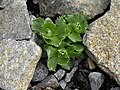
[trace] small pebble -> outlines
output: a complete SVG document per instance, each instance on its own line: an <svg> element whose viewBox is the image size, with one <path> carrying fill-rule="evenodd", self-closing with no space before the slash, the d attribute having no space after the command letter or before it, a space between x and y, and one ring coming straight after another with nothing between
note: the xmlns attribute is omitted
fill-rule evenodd
<svg viewBox="0 0 120 90"><path fill-rule="evenodd" d="M62 79L65 74L65 70L60 69L54 74L58 81Z"/></svg>
<svg viewBox="0 0 120 90"><path fill-rule="evenodd" d="M90 84L92 90L99 90L99 89L103 83L104 82L104 78L105 78L103 74L98 72L93 72L89 74L89 78Z"/></svg>
<svg viewBox="0 0 120 90"><path fill-rule="evenodd" d="M63 90L64 89L65 89L67 83L63 80L62 79L59 83L59 84Z"/></svg>
<svg viewBox="0 0 120 90"><path fill-rule="evenodd" d="M71 72L66 74L65 80L66 82L70 82L70 81L78 67L74 67L71 71Z"/></svg>

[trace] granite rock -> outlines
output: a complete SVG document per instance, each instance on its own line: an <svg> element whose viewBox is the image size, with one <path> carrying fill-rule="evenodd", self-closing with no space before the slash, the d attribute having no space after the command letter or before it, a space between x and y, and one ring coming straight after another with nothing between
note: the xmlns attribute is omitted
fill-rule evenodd
<svg viewBox="0 0 120 90"><path fill-rule="evenodd" d="M35 68L37 63L41 56L41 50L39 46L33 42L31 41L27 41L25 40L21 41L17 41L10 39L5 39L1 41L0 42L0 87L5 90L27 90L27 86L28 87L34 73Z"/></svg>
<svg viewBox="0 0 120 90"><path fill-rule="evenodd" d="M120 90L120 87L113 87L109 90Z"/></svg>
<svg viewBox="0 0 120 90"><path fill-rule="evenodd" d="M57 78L58 81L62 79L64 76L66 72L64 71L66 70L60 69L53 75Z"/></svg>
<svg viewBox="0 0 120 90"><path fill-rule="evenodd" d="M0 8L4 8L10 3L14 1L12 0L0 0Z"/></svg>
<svg viewBox="0 0 120 90"><path fill-rule="evenodd" d="M40 14L42 16L48 16L52 17L58 14L62 15L65 14L69 13L82 12L89 16L91 18L95 17L95 16L104 12L104 9L106 9L110 2L110 0L39 0Z"/></svg>
<svg viewBox="0 0 120 90"><path fill-rule="evenodd" d="M50 75L47 77L42 81L38 84L37 85L36 87L38 88L41 87L39 88L44 88L44 89L48 87L54 88L54 89L59 87L59 84L57 80L54 75Z"/></svg>
<svg viewBox="0 0 120 90"><path fill-rule="evenodd" d="M71 79L78 68L79 67L73 67L73 68L70 73L66 73L65 82L70 82L71 80Z"/></svg>
<svg viewBox="0 0 120 90"><path fill-rule="evenodd" d="M30 28L30 20L29 15L27 9L26 1L24 0L13 0L11 1L14 1L9 3L4 9L0 10L0 40L4 39L5 38L11 38L17 40L30 39L31 37L32 32ZM3 2L6 1L8 4L8 2L12 0L9 0L3 0Z"/></svg>
<svg viewBox="0 0 120 90"><path fill-rule="evenodd" d="M59 84L63 90L64 90L67 84L68 83L64 80L61 80L59 83Z"/></svg>
<svg viewBox="0 0 120 90"><path fill-rule="evenodd" d="M104 75L98 72L93 72L89 74L89 79L91 87L91 90L99 90L99 89L103 83L104 81L104 77L105 79Z"/></svg>
<svg viewBox="0 0 120 90"><path fill-rule="evenodd" d="M32 80L32 82L42 81L46 76L47 78L48 72L48 70L46 66L40 62L39 63L38 61L37 66L34 73Z"/></svg>
<svg viewBox="0 0 120 90"><path fill-rule="evenodd" d="M109 11L107 12L101 17L92 23L91 22L90 29L84 36L84 43L87 47L89 51L87 51L88 55L97 63L100 68L101 68L110 75L114 77L116 81L120 84L120 0L111 0L111 6Z"/></svg>

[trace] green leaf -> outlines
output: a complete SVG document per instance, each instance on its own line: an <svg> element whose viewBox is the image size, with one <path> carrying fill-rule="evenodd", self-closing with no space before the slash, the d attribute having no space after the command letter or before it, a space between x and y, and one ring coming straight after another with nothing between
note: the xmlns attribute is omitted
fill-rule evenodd
<svg viewBox="0 0 120 90"><path fill-rule="evenodd" d="M65 69L70 70L70 60L65 58L59 58L58 60L58 64L62 66L61 67Z"/></svg>
<svg viewBox="0 0 120 90"><path fill-rule="evenodd" d="M57 53L57 49L50 46L45 50L47 50L47 54L48 58L47 65L50 71L55 71L57 63L57 55L58 57Z"/></svg>
<svg viewBox="0 0 120 90"><path fill-rule="evenodd" d="M65 58L69 58L67 51L65 48L60 48L62 49L58 49L58 53L59 51L58 56L59 58L64 57Z"/></svg>
<svg viewBox="0 0 120 90"><path fill-rule="evenodd" d="M82 35L84 32L85 34L85 32L88 27L88 25L87 20L88 20L87 16L83 15L85 14L79 13L75 13L77 14L73 14L64 16L67 22L70 23L79 23L79 27L80 27L82 28L77 30L81 30Z"/></svg>
<svg viewBox="0 0 120 90"><path fill-rule="evenodd" d="M51 57L53 58L49 58L47 62L48 69L51 71L55 71L56 69L57 63L57 59L59 58L55 57Z"/></svg>
<svg viewBox="0 0 120 90"><path fill-rule="evenodd" d="M72 31L73 32L74 31L73 24L69 23L66 27L65 31L66 35L70 35Z"/></svg>
<svg viewBox="0 0 120 90"><path fill-rule="evenodd" d="M75 44L73 44L67 48L67 49L69 56L73 57L76 56L80 55L81 53L84 49L84 48L81 44L77 43Z"/></svg>
<svg viewBox="0 0 120 90"><path fill-rule="evenodd" d="M88 19L85 15L81 14L80 15L80 22L79 20L82 32L83 35L86 31L86 30L88 27L87 19Z"/></svg>
<svg viewBox="0 0 120 90"><path fill-rule="evenodd" d="M44 24L44 19L42 18L36 18L36 19L32 21L32 30L38 32L39 34L42 29L42 25Z"/></svg>
<svg viewBox="0 0 120 90"><path fill-rule="evenodd" d="M43 36L43 37L45 41L48 45L55 45L53 46L58 47L61 43L60 39L59 39L55 36L51 37L47 37Z"/></svg>
<svg viewBox="0 0 120 90"><path fill-rule="evenodd" d="M57 57L58 53L56 48L54 48L51 46L47 46L46 49L47 55L49 60L51 57Z"/></svg>
<svg viewBox="0 0 120 90"><path fill-rule="evenodd" d="M73 32L67 37L72 41L75 42L81 42L82 40L82 39L79 33Z"/></svg>
<svg viewBox="0 0 120 90"><path fill-rule="evenodd" d="M77 44L73 44L70 46L74 47L74 50L79 52L80 54L84 49L84 47L79 43L75 43Z"/></svg>
<svg viewBox="0 0 120 90"><path fill-rule="evenodd" d="M56 29L56 25L54 24L50 18L46 18L44 22L43 28L45 29L49 28L52 32L53 31Z"/></svg>
<svg viewBox="0 0 120 90"><path fill-rule="evenodd" d="M82 29L80 24L81 23L77 22L73 24L74 31L80 34L81 32L82 34Z"/></svg>
<svg viewBox="0 0 120 90"><path fill-rule="evenodd" d="M69 23L75 23L80 21L81 19L81 15L82 15L84 14L76 13L74 14L70 14L69 16L69 14L65 16L66 21Z"/></svg>
<svg viewBox="0 0 120 90"><path fill-rule="evenodd" d="M55 31L54 32L54 33L62 42L63 38L64 40L66 36L65 31L66 25L66 21L62 18L64 17L59 17L58 19L57 17L56 23L56 27L57 27Z"/></svg>

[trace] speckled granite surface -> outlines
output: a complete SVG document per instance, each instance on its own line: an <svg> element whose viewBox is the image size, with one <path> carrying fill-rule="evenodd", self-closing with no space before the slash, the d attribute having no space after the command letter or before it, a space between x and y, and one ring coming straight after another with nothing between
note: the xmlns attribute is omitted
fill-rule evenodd
<svg viewBox="0 0 120 90"><path fill-rule="evenodd" d="M110 0L37 0L39 1L40 13L41 16L47 16L52 17L56 15L57 14L63 15L69 13L83 12L84 13L90 17L88 18L94 18L95 16L104 12L104 9L106 9L110 2Z"/></svg>
<svg viewBox="0 0 120 90"><path fill-rule="evenodd" d="M1 41L0 42L0 88L4 89L5 90L27 90L27 88L31 80L34 73L35 68L39 59L40 59L41 54L41 50L39 46L33 42L31 41L22 40L24 41L17 41L10 39L5 39Z"/></svg>
<svg viewBox="0 0 120 90"><path fill-rule="evenodd" d="M105 15L93 22L90 26L90 31L87 32L84 37L84 43L92 53L95 56L97 64L105 71L114 77L116 81L120 84L120 0L111 0L111 5L110 9Z"/></svg>

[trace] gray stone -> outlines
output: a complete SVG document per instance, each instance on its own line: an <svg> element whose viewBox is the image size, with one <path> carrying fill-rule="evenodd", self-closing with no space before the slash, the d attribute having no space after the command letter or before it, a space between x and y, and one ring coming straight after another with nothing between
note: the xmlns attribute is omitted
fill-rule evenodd
<svg viewBox="0 0 120 90"><path fill-rule="evenodd" d="M110 90L120 90L120 87L113 87L115 88L111 88Z"/></svg>
<svg viewBox="0 0 120 90"><path fill-rule="evenodd" d="M87 62L90 70L91 70L96 68L96 66L93 61L89 58L88 57Z"/></svg>
<svg viewBox="0 0 120 90"><path fill-rule="evenodd" d="M54 74L58 81L62 79L65 74L65 70L60 69Z"/></svg>
<svg viewBox="0 0 120 90"><path fill-rule="evenodd" d="M63 90L73 90L68 86L65 86L67 87Z"/></svg>
<svg viewBox="0 0 120 90"><path fill-rule="evenodd" d="M34 5L35 4L38 4L38 0L33 0Z"/></svg>
<svg viewBox="0 0 120 90"><path fill-rule="evenodd" d="M35 68L37 63L40 58L41 54L41 50L39 46L33 42L31 41L27 41L25 40L21 41L17 41L10 39L5 39L1 41L0 42L0 87L6 90L26 90L29 85L30 82L34 73Z"/></svg>
<svg viewBox="0 0 120 90"><path fill-rule="evenodd" d="M44 88L49 87L54 88L54 89L59 87L59 84L57 80L54 75L51 75L47 77L41 82L37 85L38 89L39 87Z"/></svg>
<svg viewBox="0 0 120 90"><path fill-rule="evenodd" d="M59 83L59 84L63 90L64 90L67 84L68 83L64 80L61 80Z"/></svg>
<svg viewBox="0 0 120 90"><path fill-rule="evenodd" d="M33 88L29 90L42 90L42 88L37 86L33 86L35 87L31 87Z"/></svg>
<svg viewBox="0 0 120 90"><path fill-rule="evenodd" d="M44 16L48 16L52 17L56 15L56 14L60 14L61 15L69 13L82 12L89 16L91 18L95 17L95 16L104 12L104 9L106 9L110 2L110 0L39 0L40 11L40 15Z"/></svg>
<svg viewBox="0 0 120 90"><path fill-rule="evenodd" d="M14 1L12 0L0 0L0 8L4 8L9 4Z"/></svg>
<svg viewBox="0 0 120 90"><path fill-rule="evenodd" d="M38 63L33 76L32 81L32 82L41 81L46 77L47 77L48 73L48 70L46 66L40 62Z"/></svg>
<svg viewBox="0 0 120 90"><path fill-rule="evenodd" d="M92 90L99 90L99 89L103 83L104 81L104 75L98 72L93 72L89 74L89 78L90 84Z"/></svg>
<svg viewBox="0 0 120 90"><path fill-rule="evenodd" d="M67 73L65 78L65 82L70 82L70 81L74 74L77 69L77 67L73 67L73 68L70 73Z"/></svg>
<svg viewBox="0 0 120 90"><path fill-rule="evenodd" d="M87 46L88 50L93 54L91 54L88 52L89 57L93 59L98 65L98 66L110 75L113 76L116 81L120 84L120 0L111 0L111 5L110 10L101 17L94 22L90 25L90 30L87 32L86 33L84 37L84 44Z"/></svg>
<svg viewBox="0 0 120 90"><path fill-rule="evenodd" d="M5 38L11 38L17 40L30 39L31 37L32 32L30 28L30 20L29 15L27 9L26 1L24 0L14 0L13 2L6 7L4 9L0 10L0 40L1 40Z"/></svg>
<svg viewBox="0 0 120 90"><path fill-rule="evenodd" d="M73 58L72 58L71 62L73 67L78 67L79 63L83 60L80 58L75 58L77 57Z"/></svg>

